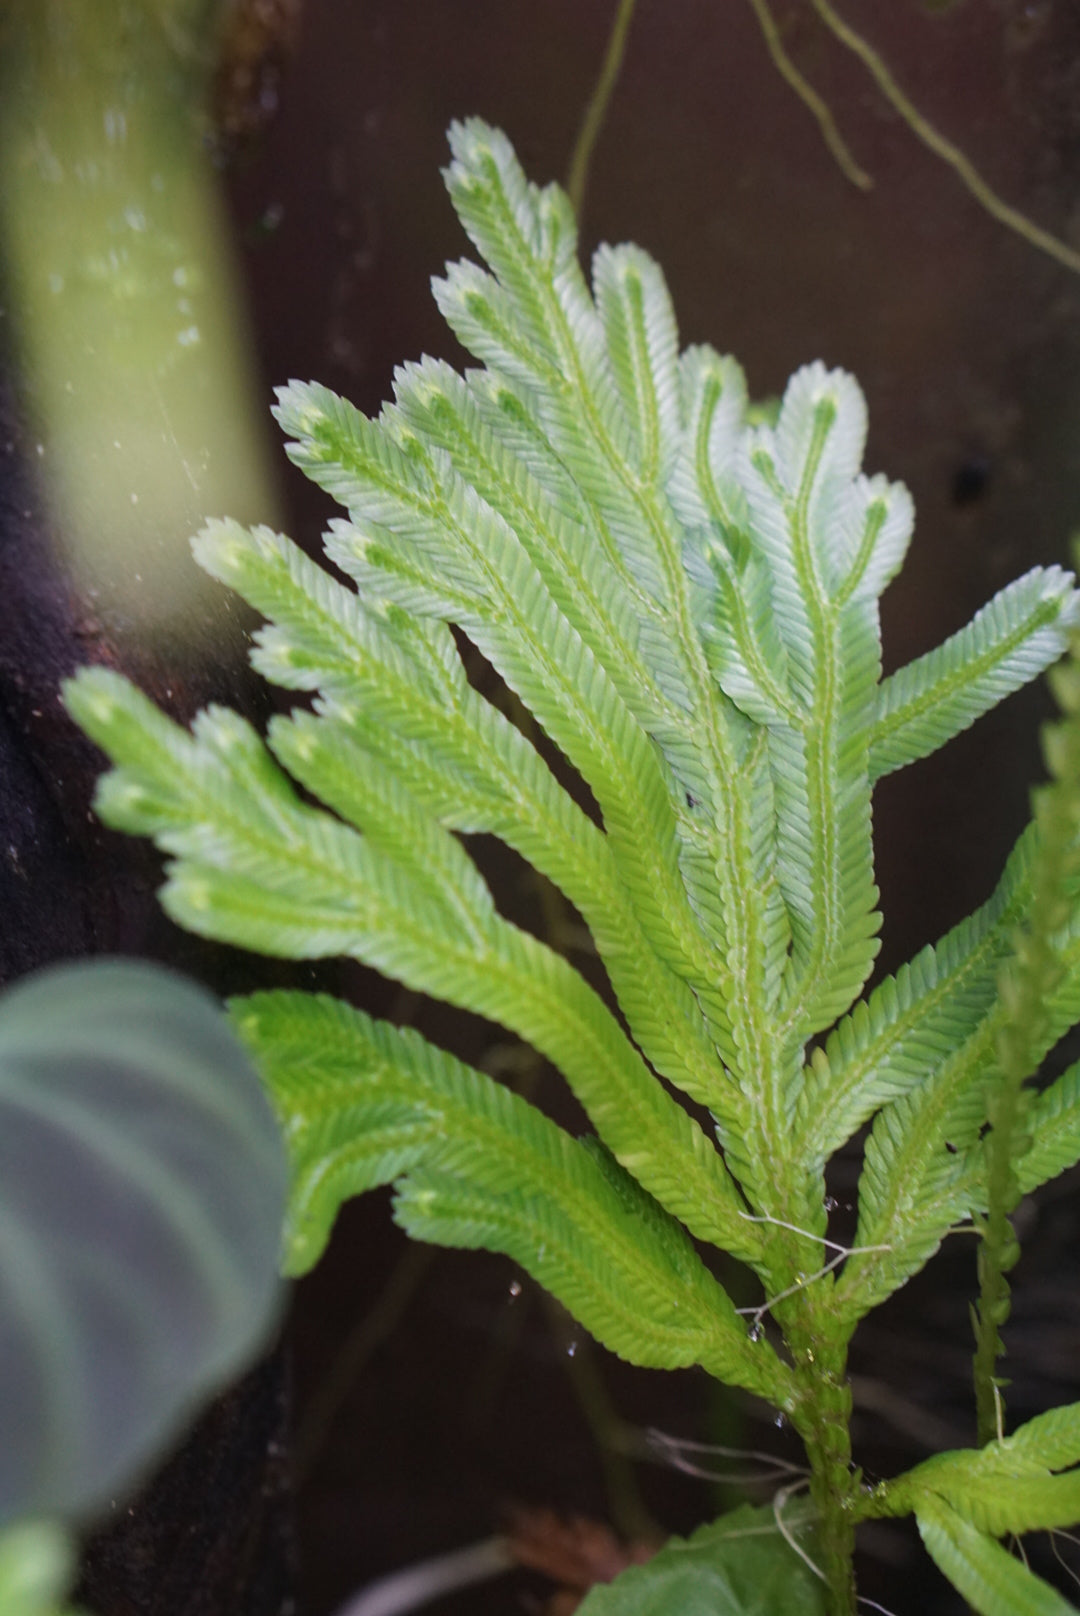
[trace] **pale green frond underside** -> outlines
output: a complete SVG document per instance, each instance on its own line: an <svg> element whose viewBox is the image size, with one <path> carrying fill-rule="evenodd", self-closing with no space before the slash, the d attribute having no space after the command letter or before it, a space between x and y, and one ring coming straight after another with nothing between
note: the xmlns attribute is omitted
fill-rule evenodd
<svg viewBox="0 0 1080 1616"><path fill-rule="evenodd" d="M880 687L870 746L870 776L875 779L934 752L1011 693L1031 681L1062 655L1077 616L1072 574L1055 567L1034 569L1001 591L966 626L939 647L891 675Z"/></svg>
<svg viewBox="0 0 1080 1616"><path fill-rule="evenodd" d="M443 450L426 451L416 437L400 445L385 424L370 422L324 390L294 387L282 395L278 415L286 430L305 434L289 452L308 473L349 506L353 522L337 526L330 549L334 559L368 591L424 616L449 616L467 632L586 780L598 801L622 880L629 887L651 942L664 959L684 975L703 970L705 947L678 874L676 823L657 756L596 655L560 610L511 526L458 475Z"/></svg>
<svg viewBox="0 0 1080 1616"><path fill-rule="evenodd" d="M910 531L910 502L904 490L859 477L866 408L852 378L817 365L802 369L789 384L776 426L753 429L737 444L731 474L743 492L759 574L736 542L721 599L727 622L714 646L716 674L732 698L769 730L776 808L777 877L791 918L792 946L785 990L787 1022L801 1039L828 1026L849 1006L867 977L877 950L866 735L881 666L877 598L901 562ZM755 596L766 588L772 611Z"/></svg>
<svg viewBox="0 0 1080 1616"><path fill-rule="evenodd" d="M383 1182L398 1184L398 1217L411 1231L446 1244L480 1244L509 1253L563 1301L599 1340L633 1362L669 1367L700 1362L762 1395L784 1397L786 1372L770 1348L752 1342L726 1295L701 1263L682 1228L609 1159L605 1167L587 1145L575 1141L520 1096L433 1046L417 1033L373 1020L329 997L273 991L231 1001L234 1022L265 1078L286 1130L292 1162L293 1189L287 1239L288 1270L302 1273L318 1259L342 1199Z"/></svg>

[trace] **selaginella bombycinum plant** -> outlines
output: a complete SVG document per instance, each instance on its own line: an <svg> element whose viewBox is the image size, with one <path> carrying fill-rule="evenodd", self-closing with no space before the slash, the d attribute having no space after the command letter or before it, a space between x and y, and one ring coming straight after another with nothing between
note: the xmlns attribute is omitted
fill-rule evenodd
<svg viewBox="0 0 1080 1616"><path fill-rule="evenodd" d="M1072 1609L995 1540L1080 1519L1080 1448L1080 1404L870 1489L851 1463L846 1347L859 1320L925 1264L952 1228L973 1223L987 1240L990 1101L1011 1093L1000 1180L988 1328L1005 1316L1015 1200L1080 1157L1080 1072L1074 1067L1037 1098L1021 1080L1080 1014L1080 902L1073 902L1076 748L1067 719L1057 745L1057 883L1047 899L1038 825L1023 835L985 907L859 1001L878 947L870 798L878 778L931 752L1061 655L1077 612L1070 574L1039 567L1010 586L940 648L883 679L877 601L904 558L913 518L906 489L860 472L866 409L854 379L814 363L792 377L773 425L755 419L738 365L704 346L681 353L661 271L634 245L598 250L590 294L577 260L574 220L562 191L528 184L505 137L472 121L451 130L450 196L487 269L459 262L434 287L441 312L483 368L462 374L427 358L396 373L395 400L373 422L321 386L290 384L276 410L295 462L348 510L326 535L327 554L356 584L347 588L281 535L215 520L194 541L198 562L264 614L252 661L276 685L314 696L259 735L233 712L212 706L185 733L115 673L88 669L67 687L69 709L115 763L96 799L108 824L152 837L172 858L162 900L171 917L198 933L277 956L351 956L526 1039L563 1073L596 1132L576 1140L514 1092L423 1039L325 996L273 991L234 1001L231 1010L285 1121L294 1169L286 1267L297 1274L316 1262L343 1198L392 1181L397 1219L417 1239L507 1252L608 1348L641 1366L698 1366L782 1410L805 1442L811 1476L799 1552L775 1542L830 1616L854 1610L853 1538L860 1519L915 1511L930 1552L978 1611L999 1615ZM627 1027L564 957L502 916L459 836L497 835L559 889L588 924ZM593 793L594 814L565 789L526 734L470 685L452 627L484 656ZM824 1169L831 1155L869 1122L853 1246L830 1243ZM1042 892L1047 992L1025 1019L997 981ZM760 1281L762 1306L738 1311L693 1244L738 1258ZM1009 1089L1000 1050L1009 1039L1031 1058Z"/></svg>

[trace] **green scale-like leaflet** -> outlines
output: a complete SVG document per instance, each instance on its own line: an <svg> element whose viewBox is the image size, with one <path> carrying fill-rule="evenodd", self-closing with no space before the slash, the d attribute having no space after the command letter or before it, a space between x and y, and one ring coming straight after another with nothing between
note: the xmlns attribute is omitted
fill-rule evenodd
<svg viewBox="0 0 1080 1616"><path fill-rule="evenodd" d="M576 1140L518 1095L425 1040L324 996L274 991L235 1001L231 1011L284 1120L293 1165L286 1267L297 1274L317 1260L345 1197L393 1182L396 1218L418 1239L507 1252L613 1351L641 1365L703 1367L787 1411L807 1441L816 1475L848 1487L844 1353L855 1323L924 1264L954 1225L985 1209L985 1101L1003 1015L996 982L1031 905L1034 831L1022 838L986 906L859 1001L879 945L870 817L873 782L933 751L1062 655L1078 611L1070 573L1038 567L1004 590L940 648L883 679L878 600L904 559L913 519L906 489L860 472L867 417L856 381L816 363L795 373L772 425L750 408L740 367L702 345L681 352L660 269L636 246L601 247L586 285L566 196L528 184L504 136L475 121L453 127L448 192L486 268L455 263L433 289L450 327L482 367L462 374L428 358L397 371L394 401L373 421L321 386L290 384L276 409L293 461L346 508L325 541L349 588L276 533L216 520L195 539L196 560L264 615L251 658L266 679L314 699L270 723L266 743L235 713L212 706L186 733L113 672L86 670L66 688L69 709L116 765L98 789L98 812L112 826L153 837L171 859L162 902L178 923L209 937L288 958L348 955L518 1035L562 1071L596 1133ZM496 835L558 888L589 926L623 1021L559 952L505 919L459 837ZM1032 1105L1018 1180L1027 1191L1080 1157L1080 1081L1073 1067ZM854 1256L833 1269L823 1179L826 1159L869 1121ZM593 813L559 781L530 737L469 682L459 647L473 644L592 793ZM1055 945L1063 965L1040 1031L1042 1053L1080 1016L1080 905L1073 894ZM749 1264L784 1338L778 1346L734 1306L689 1237ZM960 1559L956 1488L934 1492L924 1530ZM993 1511L969 1527L1000 1535Z"/></svg>

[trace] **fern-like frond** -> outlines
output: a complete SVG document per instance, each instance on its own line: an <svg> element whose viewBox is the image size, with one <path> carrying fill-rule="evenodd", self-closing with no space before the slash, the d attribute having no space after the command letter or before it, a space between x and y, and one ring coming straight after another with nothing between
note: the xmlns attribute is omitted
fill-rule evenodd
<svg viewBox="0 0 1080 1616"><path fill-rule="evenodd" d="M509 1253L611 1348L638 1363L699 1365L782 1406L808 1445L820 1530L815 1548L838 1609L848 1609L850 1524L903 1489L858 1493L847 1438L846 1342L858 1318L912 1275L960 1220L981 1224L996 1181L986 1143L1010 994L997 981L1018 927L1054 966L1040 977L1030 1055L1037 1060L1080 1015L1080 898L1073 804L1053 809L1062 858L1034 881L1033 849L1050 822L1040 807L990 903L857 1004L879 947L870 799L876 778L931 751L1054 659L1079 612L1070 574L1036 568L930 655L883 681L879 599L904 558L913 518L906 490L861 472L867 408L853 378L815 363L794 375L777 407L752 407L738 365L701 345L681 354L664 275L639 247L601 247L586 280L566 196L528 183L505 136L476 120L452 129L448 192L484 263L451 265L434 287L440 309L481 368L460 373L428 358L397 370L393 400L372 420L321 386L293 383L278 396L291 459L346 508L324 540L344 583L270 530L212 522L194 542L198 561L263 614L251 660L267 678L310 699L270 723L266 744L238 715L210 707L186 733L110 672L85 673L67 689L69 708L115 764L98 791L99 812L113 826L153 837L171 860L162 901L175 920L204 935L286 957L348 956L516 1034L563 1073L596 1133L576 1142L511 1092L424 1041L324 999L264 994L235 1007L276 1098L294 1153L291 1266L314 1262L346 1195L393 1183L397 1220L417 1237ZM945 1470L908 1488L928 1542L980 1611L1011 1616L1040 1585L1005 1568L992 1534L1065 1518L1080 1502L1080 1482L1029 1463L1018 1432L1010 1471ZM588 926L617 1002L614 1007L553 947L505 919L462 838L494 835L562 893ZM1009 1195L1080 1157L1080 1063L995 1133L1021 1154ZM855 1246L838 1278L827 1235L827 1157L868 1122ZM788 1360L747 1328L690 1243L693 1235L750 1264ZM470 681L474 646L510 691L520 728ZM1045 1438L1075 1463L1072 1416ZM710 1133L672 1088L708 1110Z"/></svg>
<svg viewBox="0 0 1080 1616"><path fill-rule="evenodd" d="M935 649L884 680L879 691L870 746L870 771L874 779L931 754L1004 698L1039 675L1063 653L1078 615L1072 575L1058 567L1036 568L998 593L966 626Z"/></svg>
<svg viewBox="0 0 1080 1616"><path fill-rule="evenodd" d="M783 1401L788 1373L767 1344L752 1342L726 1294L701 1263L685 1233L622 1169L571 1137L509 1089L435 1047L414 1031L392 1028L325 996L272 991L232 1001L233 1020L262 1072L285 1124L292 1159L293 1187L287 1245L289 1271L302 1273L319 1257L341 1200L380 1183L398 1183L397 1217L411 1233L446 1244L479 1244L508 1253L563 1301L599 1340L633 1362L669 1367L702 1362L752 1391Z"/></svg>
<svg viewBox="0 0 1080 1616"><path fill-rule="evenodd" d="M1080 1403L1073 1402L1050 1410L1027 1421L1009 1436L995 1443L988 1444L982 1451L996 1454L1000 1466L1015 1474L1020 1466L1057 1471L1080 1464Z"/></svg>
<svg viewBox="0 0 1080 1616"><path fill-rule="evenodd" d="M689 979L703 1005L724 1060L766 1093L774 1155L782 1146L782 1090L790 1078L791 1059L777 1061L760 1032L774 963L765 953L779 935L775 877L753 869L747 795L739 787L746 728L714 682L694 618L682 531L663 483L678 467L672 432L679 413L674 327L663 279L645 254L617 249L597 256L595 304L576 261L573 217L560 190L528 185L504 136L475 121L453 127L448 189L466 228L495 274L456 264L434 288L441 309L462 342L516 392L546 447L532 464L541 482L553 456L591 508L591 529L639 617L639 650L682 723L649 729L669 765L683 879L711 950L711 964L691 956ZM752 1179L760 1172L761 1150L748 1146L738 1164ZM637 861L636 851L620 859L621 869Z"/></svg>
<svg viewBox="0 0 1080 1616"><path fill-rule="evenodd" d="M121 677L102 669L85 671L65 689L69 708L118 766L99 786L98 811L115 828L150 835L175 859L161 900L172 917L198 933L268 953L305 958L350 954L407 984L503 1025L529 1041L561 1069L615 1157L693 1231L752 1261L760 1252L760 1238L720 1157L688 1114L658 1085L601 1000L562 957L500 917L462 850L450 851L450 834L432 825L426 840L446 838L440 858L447 889L439 900L404 827L415 810L403 788L396 792L398 823L372 839L299 802L252 729L230 712L211 708L201 715L190 738ZM291 748L299 767L311 764L337 794L325 755L309 737L307 760L303 743ZM367 820L374 812L360 783L350 804Z"/></svg>

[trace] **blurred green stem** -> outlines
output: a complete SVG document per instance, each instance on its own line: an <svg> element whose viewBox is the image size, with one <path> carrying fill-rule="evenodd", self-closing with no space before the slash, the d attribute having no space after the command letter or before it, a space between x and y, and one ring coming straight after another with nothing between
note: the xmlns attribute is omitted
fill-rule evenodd
<svg viewBox="0 0 1080 1616"><path fill-rule="evenodd" d="M273 518L263 459L261 418L250 377L245 324L227 247L228 233L206 152L205 97L216 46L219 0L18 0L9 14L0 83L0 229L27 405L37 433L43 492L78 587L106 609L116 608L134 633L180 627L211 594L188 553L187 536L209 515L228 509L247 521Z"/></svg>

